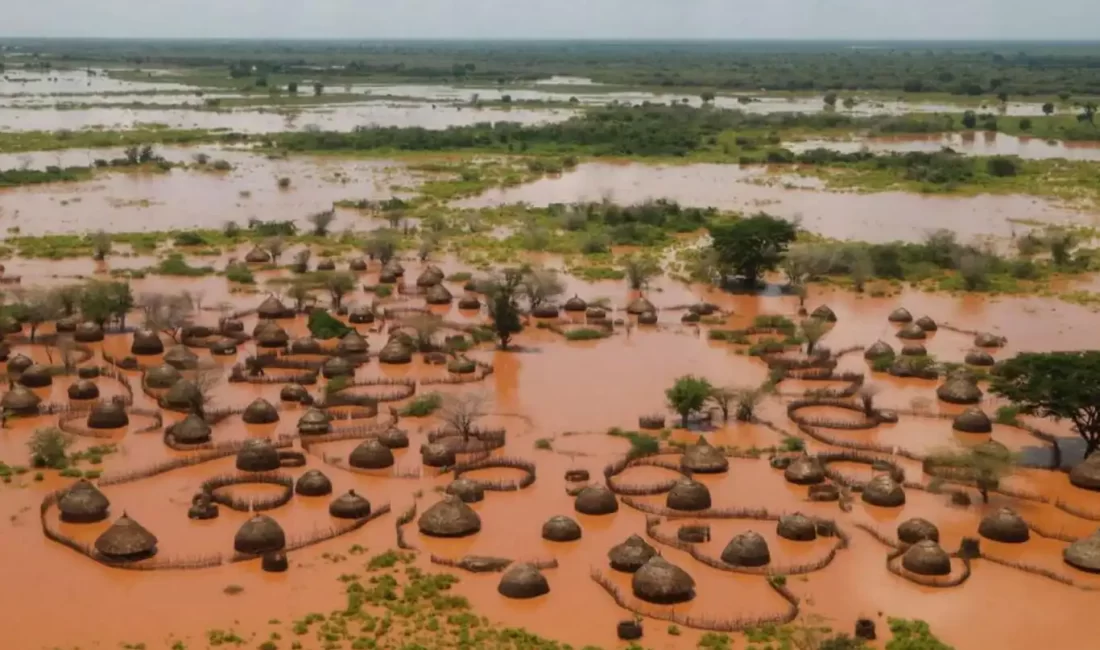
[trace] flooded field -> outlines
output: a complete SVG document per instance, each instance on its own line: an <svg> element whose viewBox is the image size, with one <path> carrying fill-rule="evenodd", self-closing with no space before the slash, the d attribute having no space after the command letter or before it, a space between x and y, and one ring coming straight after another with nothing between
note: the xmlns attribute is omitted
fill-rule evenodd
<svg viewBox="0 0 1100 650"><path fill-rule="evenodd" d="M817 148L826 148L844 152L854 152L866 149L873 152L933 152L948 148L969 155L981 156L1002 155L1018 156L1029 159L1045 159L1062 158L1072 160L1100 161L1100 142L1079 142L1051 141L1035 138L1020 137L994 132L979 133L911 135L888 137L860 138L848 140L811 140L787 143L783 145L796 152Z"/></svg>
<svg viewBox="0 0 1100 650"><path fill-rule="evenodd" d="M151 74L150 81L129 81L112 78L107 71L102 69L82 70L56 70L42 71L11 68L0 74L0 97L43 95L72 95L91 96L102 93L139 92L144 93L162 92L197 91L201 88L185 86L177 83L159 82Z"/></svg>
<svg viewBox="0 0 1100 650"><path fill-rule="evenodd" d="M888 300L812 289L807 305L829 305L838 319L824 338L837 370L814 379L788 374L748 421L723 421L717 410L681 429L663 394L677 376L694 373L722 386L753 386L779 366L778 357L749 357L741 346L709 339L710 328L747 328L761 314L796 316L796 298L735 295L660 279L648 292L658 323L642 326L624 309L637 295L618 282L585 283L569 276L562 298L606 299L614 324L600 341L569 342L558 332L587 320L583 311L529 321L507 353L485 342L437 359L402 342L429 310L441 319L421 350L443 349L445 337L471 337L466 324L487 322L486 309L460 309L454 300L472 297L459 281L441 280L453 300L425 307L424 264L407 258L394 297L381 298L357 286L344 300L352 315L338 318L361 333L306 348L307 319L260 291L232 289L222 277L133 280L133 294L189 291L203 299L181 347L168 336L133 332L142 314L129 313L128 330L109 324L104 340L79 343L72 367L55 366L50 379L13 361L21 355L49 367L71 336L46 323L33 344L28 328L8 334L7 416L0 431L0 460L9 468L28 465L28 441L36 429L59 425L85 453L75 465L108 501L63 499L76 480L52 470L9 471L0 487L0 567L6 580L0 604L9 613L4 639L12 648L115 647L121 643L205 647L219 630L257 645L272 633L320 648L316 628L295 631L305 614L346 609L345 584L370 584L387 570L366 567L367 560L399 545L416 568L460 577L451 592L466 597L479 616L575 645L618 647L616 624L639 614L646 648L692 648L702 631L734 631L745 625L819 615L836 630L851 634L858 618L870 619L887 639L885 615L921 618L956 648L1072 647L1081 638L1100 578L1063 563L1062 550L1100 526L1100 493L1074 487L1058 467L1074 465L1074 436L1058 423L1032 421L1050 440L1022 426L997 424L990 433L959 433L952 419L965 408L937 399L938 380L898 379L872 370L861 349L880 339L900 350L897 328L886 316L899 305L940 323L924 343L939 360L961 362L978 331L1006 337L1005 346L988 350L999 360L1020 351L1091 346L1100 317L1080 307L1034 298L953 297L906 291ZM920 461L941 447L970 447L992 440L1022 453L1031 467L1018 469L986 503L966 485L939 486ZM632 575L610 565L608 552L634 535L693 580L684 604L652 604L632 594ZM897 526L915 516L933 522L949 573L933 578L902 566ZM463 570L484 563L536 562L550 592L517 601L498 592L501 573ZM129 259L103 262L9 261L4 272L33 287L51 275L101 275ZM980 522L1007 506L1031 525L1029 541L1009 544L978 533ZM626 461L632 443L608 429L636 430L642 415L665 420L656 455ZM754 530L771 552L760 570L726 561L727 542ZM860 493L889 474L904 482L904 504L876 506ZM796 437L826 470L818 479L803 480L783 466L808 460L786 449ZM398 415L416 396L443 393L445 409L425 417ZM580 526L580 539L552 542L542 525L558 514ZM69 387L95 367L101 402L73 397ZM710 302L717 311L707 325L681 323L686 304ZM811 539L797 540L777 518L798 512L809 516ZM470 437L452 427L455 404L478 404ZM188 377L210 388L196 408L175 397ZM591 505L581 488L607 484L615 511ZM708 497L702 510L678 500L685 476ZM871 416L852 397L861 383L879 388ZM155 548L144 534L111 528L123 516L155 536ZM954 552L968 539L979 539L981 556L964 559ZM206 421L209 433L184 438L184 419ZM381 282L378 262L355 278L365 288ZM315 408L283 396L298 381ZM826 483L837 486L840 500L810 499ZM341 363L353 381L342 385L324 375ZM975 405L992 416L1001 403L985 395ZM722 466L710 474L694 458L716 456ZM16 410L24 384L39 402ZM469 483L452 485L466 507L440 493L460 477ZM439 276L469 269L441 258ZM707 532L697 541L684 541L684 526ZM1038 598L1059 604L1050 611L1029 606ZM432 515L443 501L457 519ZM123 412L126 423L91 424ZM256 270L260 283L286 273ZM825 387L837 397L807 397ZM220 303L235 315L219 322ZM470 374L452 362L473 361ZM809 359L792 348L786 359ZM889 410L899 422L878 421Z"/></svg>

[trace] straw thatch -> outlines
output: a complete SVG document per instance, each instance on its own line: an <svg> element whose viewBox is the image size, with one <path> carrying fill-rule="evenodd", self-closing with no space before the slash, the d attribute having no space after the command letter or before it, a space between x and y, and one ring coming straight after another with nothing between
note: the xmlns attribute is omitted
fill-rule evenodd
<svg viewBox="0 0 1100 650"><path fill-rule="evenodd" d="M1003 347L1006 342L1005 338L997 336L991 333L980 333L975 336L974 343L975 346L981 348L996 348Z"/></svg>
<svg viewBox="0 0 1100 650"><path fill-rule="evenodd" d="M242 420L248 424L271 424L279 421L279 414L275 406L263 398L256 398L247 406L242 415Z"/></svg>
<svg viewBox="0 0 1100 650"><path fill-rule="evenodd" d="M68 386L67 393L69 398L73 400L84 400L95 399L99 397L100 391L96 383L88 379L80 379Z"/></svg>
<svg viewBox="0 0 1100 650"><path fill-rule="evenodd" d="M94 544L97 551L104 556L116 561L130 561L144 559L156 554L157 539L154 535L125 513L121 517L97 538Z"/></svg>
<svg viewBox="0 0 1100 650"><path fill-rule="evenodd" d="M290 309L274 295L269 295L257 308L256 312L261 319L271 319L290 318L294 316L294 311Z"/></svg>
<svg viewBox="0 0 1100 650"><path fill-rule="evenodd" d="M911 518L901 523L897 529L897 535L899 540L907 544L915 544L923 540L939 541L939 532L937 527L933 523L921 518Z"/></svg>
<svg viewBox="0 0 1100 650"><path fill-rule="evenodd" d="M705 474L727 472L729 467L729 461L720 450L712 446L705 439L701 439L698 443L687 448L681 458L680 465L682 470L686 472Z"/></svg>
<svg viewBox="0 0 1100 650"><path fill-rule="evenodd" d="M150 329L140 329L134 332L130 352L134 355L154 355L163 353L165 349L162 341L158 333Z"/></svg>
<svg viewBox="0 0 1100 650"><path fill-rule="evenodd" d="M88 321L78 324L73 333L73 337L74 341L82 343L100 342L104 340L104 330L96 323Z"/></svg>
<svg viewBox="0 0 1100 650"><path fill-rule="evenodd" d="M965 356L964 360L965 364L982 367L987 367L995 365L995 358L988 352L981 349L972 349Z"/></svg>
<svg viewBox="0 0 1100 650"><path fill-rule="evenodd" d="M480 310L481 304L477 296L467 294L458 300L458 308L462 310Z"/></svg>
<svg viewBox="0 0 1100 650"><path fill-rule="evenodd" d="M822 305L811 311L810 318L825 322L836 322L837 318L835 313L828 305Z"/></svg>
<svg viewBox="0 0 1100 650"><path fill-rule="evenodd" d="M903 568L918 575L935 576L949 575L951 571L951 563L950 556L941 548L937 542L929 539L923 539L914 544L903 554L902 563Z"/></svg>
<svg viewBox="0 0 1100 650"><path fill-rule="evenodd" d="M309 408L299 419L297 425L298 432L303 435L311 435L324 434L331 431L331 427L330 418L327 413L316 408Z"/></svg>
<svg viewBox="0 0 1100 650"><path fill-rule="evenodd" d="M237 453L236 458L236 468L243 471L258 472L266 472L278 469L281 464L278 451L271 442L265 439L250 439L245 441Z"/></svg>
<svg viewBox="0 0 1100 650"><path fill-rule="evenodd" d="M1095 453L1073 467L1069 473L1069 478L1072 485L1085 490L1100 491L1100 453Z"/></svg>
<svg viewBox="0 0 1100 650"><path fill-rule="evenodd" d="M423 464L430 467L448 467L454 465L456 461L455 450L443 443L430 443L421 447L421 454Z"/></svg>
<svg viewBox="0 0 1100 650"><path fill-rule="evenodd" d="M583 514L592 515L604 515L618 512L618 502L613 492L606 485L591 485L585 487L578 493L574 503L575 510Z"/></svg>
<svg viewBox="0 0 1100 650"><path fill-rule="evenodd" d="M952 428L957 431L969 433L981 433L983 434L992 432L992 423L988 415L978 407L969 407L953 419Z"/></svg>
<svg viewBox="0 0 1100 650"><path fill-rule="evenodd" d="M537 318L555 318L559 316L559 309L556 305L548 304L541 304L531 311L531 315Z"/></svg>
<svg viewBox="0 0 1100 650"><path fill-rule="evenodd" d="M627 620L623 621L619 621L616 626L617 637L621 640L631 641L639 639L643 636L643 629L640 620Z"/></svg>
<svg viewBox="0 0 1100 650"><path fill-rule="evenodd" d="M912 322L913 318L909 311L903 307L899 307L891 312L888 317L888 321L898 323L907 323Z"/></svg>
<svg viewBox="0 0 1100 650"><path fill-rule="evenodd" d="M248 263L259 264L267 263L271 261L271 255L265 250L255 245L245 256L244 260Z"/></svg>
<svg viewBox="0 0 1100 650"><path fill-rule="evenodd" d="M806 455L802 455L791 462L784 472L785 479L789 482L798 485L811 485L820 483L825 480L825 474L824 469L818 459L814 457Z"/></svg>
<svg viewBox="0 0 1100 650"><path fill-rule="evenodd" d="M436 266L430 264L421 272L416 281L417 287L427 288L439 284L444 280L445 276L444 272Z"/></svg>
<svg viewBox="0 0 1100 650"><path fill-rule="evenodd" d="M220 322L220 328L223 333L239 333L244 331L244 323L240 320L235 318L231 318Z"/></svg>
<svg viewBox="0 0 1100 650"><path fill-rule="evenodd" d="M300 384L289 384L283 387L280 392L280 399L283 401L304 403L312 400L307 389Z"/></svg>
<svg viewBox="0 0 1100 650"><path fill-rule="evenodd" d="M339 341L337 347L337 353L347 355L358 355L365 354L369 348L368 342L355 330L350 330Z"/></svg>
<svg viewBox="0 0 1100 650"><path fill-rule="evenodd" d="M319 470L314 469L303 473L298 479L295 484L295 493L302 496L313 497L325 496L329 494L334 490L331 481L324 473Z"/></svg>
<svg viewBox="0 0 1100 650"><path fill-rule="evenodd" d="M445 493L456 496L466 503L474 503L484 500L484 487L479 483L470 479L458 478L450 483L445 489Z"/></svg>
<svg viewBox="0 0 1100 650"><path fill-rule="evenodd" d="M167 389L173 387L182 377L178 369L165 363L154 367L145 372L145 383L149 388L160 389Z"/></svg>
<svg viewBox="0 0 1100 650"><path fill-rule="evenodd" d="M334 271L336 267L334 260L328 258L320 260L317 264L316 270L324 272L325 271Z"/></svg>
<svg viewBox="0 0 1100 650"><path fill-rule="evenodd" d="M639 296L629 303L626 309L627 313L633 315L638 315L649 312L654 312L656 309L654 305L644 297Z"/></svg>
<svg viewBox="0 0 1100 650"><path fill-rule="evenodd" d="M480 518L474 510L457 497L452 495L447 495L440 501L428 508L418 519L418 528L422 534L437 537L463 537L477 533L481 528Z"/></svg>
<svg viewBox="0 0 1100 650"><path fill-rule="evenodd" d="M638 535L632 535L623 542L611 548L608 552L608 557L611 567L618 571L633 573L638 570L657 554L656 550Z"/></svg>
<svg viewBox="0 0 1100 650"><path fill-rule="evenodd" d="M681 322L686 323L696 323L700 322L701 318L699 314L694 312L685 312L681 317Z"/></svg>
<svg viewBox="0 0 1100 650"><path fill-rule="evenodd" d="M281 573L287 571L289 567L289 563L286 553L282 551L267 552L262 556L261 563L262 570L266 572L277 573Z"/></svg>
<svg viewBox="0 0 1100 650"><path fill-rule="evenodd" d="M403 364L410 363L412 359L412 350L397 337L391 337L379 352L379 360L381 363L394 364Z"/></svg>
<svg viewBox="0 0 1100 650"><path fill-rule="evenodd" d="M370 515L371 511L371 504L367 499L356 493L353 488L346 493L337 498L330 504L329 512L332 517L344 519L361 519Z"/></svg>
<svg viewBox="0 0 1100 650"><path fill-rule="evenodd" d="M6 364L7 374L10 375L17 375L25 371L34 364L33 360L22 354L17 354L9 359Z"/></svg>
<svg viewBox="0 0 1100 650"><path fill-rule="evenodd" d="M182 328L181 333L181 339L204 338L215 336L216 332L212 327L206 325L196 324L191 324Z"/></svg>
<svg viewBox="0 0 1100 650"><path fill-rule="evenodd" d="M534 598L549 593L550 589L547 581L537 567L529 563L514 563L504 572L498 585L498 592L507 598L520 599Z"/></svg>
<svg viewBox="0 0 1100 650"><path fill-rule="evenodd" d="M53 380L53 376L48 366L40 364L33 364L21 373L19 379L19 383L29 388L39 388L52 385Z"/></svg>
<svg viewBox="0 0 1100 650"><path fill-rule="evenodd" d="M188 518L194 520L209 520L217 518L219 514L219 506L214 502L209 494L203 492L196 495L188 511Z"/></svg>
<svg viewBox="0 0 1100 650"><path fill-rule="evenodd" d="M378 441L383 445L390 449L400 449L409 447L409 440L407 432L395 427L391 427L378 435Z"/></svg>
<svg viewBox="0 0 1100 650"><path fill-rule="evenodd" d="M93 523L107 519L110 503L106 496L86 479L80 479L69 488L60 498L57 503L60 513L61 520L68 523Z"/></svg>
<svg viewBox="0 0 1100 650"><path fill-rule="evenodd" d="M428 305L439 305L448 304L454 299L452 294L443 284L437 284L428 288L425 293L425 300Z"/></svg>
<svg viewBox="0 0 1100 650"><path fill-rule="evenodd" d="M905 357L923 357L928 355L927 349L923 344L917 343L906 343L901 350L901 355Z"/></svg>
<svg viewBox="0 0 1100 650"><path fill-rule="evenodd" d="M878 340L864 351L864 356L866 359L887 358L893 358L895 353L892 347L884 341Z"/></svg>
<svg viewBox="0 0 1100 650"><path fill-rule="evenodd" d="M676 482L666 496L666 507L674 510L691 511L705 510L711 507L711 496L708 488L702 483L689 479L684 479Z"/></svg>
<svg viewBox="0 0 1100 650"><path fill-rule="evenodd" d="M99 366L82 366L77 369L77 376L81 379L95 379L101 375Z"/></svg>
<svg viewBox="0 0 1100 650"><path fill-rule="evenodd" d="M947 378L942 385L938 387L936 392L939 399L945 402L956 404L975 404L981 401L983 393L971 377L960 374L956 374Z"/></svg>
<svg viewBox="0 0 1100 650"><path fill-rule="evenodd" d="M372 308L368 305L360 305L352 308L349 313L348 320L354 324L369 324L373 323L375 319L375 315Z"/></svg>
<svg viewBox="0 0 1100 650"><path fill-rule="evenodd" d="M820 502L826 502L839 501L840 493L838 486L832 483L822 483L809 486L808 495L809 501Z"/></svg>
<svg viewBox="0 0 1100 650"><path fill-rule="evenodd" d="M176 345L169 349L165 354L163 358L165 363L180 370L189 370L197 368L198 364L198 356L184 345Z"/></svg>
<svg viewBox="0 0 1100 650"><path fill-rule="evenodd" d="M926 332L919 326L915 323L910 323L898 330L897 335L900 339L915 340L923 340L927 338Z"/></svg>
<svg viewBox="0 0 1100 650"><path fill-rule="evenodd" d="M177 410L190 410L194 405L202 402L202 393L196 384L188 379L180 379L172 385L162 399L165 407Z"/></svg>
<svg viewBox="0 0 1100 650"><path fill-rule="evenodd" d="M938 330L938 324L930 317L926 315L916 320L915 324L923 330L927 332L933 332Z"/></svg>
<svg viewBox="0 0 1100 650"><path fill-rule="evenodd" d="M37 414L39 405L41 400L37 395L27 388L21 385L14 385L0 400L0 406L8 413L24 415Z"/></svg>
<svg viewBox="0 0 1100 650"><path fill-rule="evenodd" d="M368 265L367 261L361 258L353 258L349 263L349 270L355 272L362 272L368 270Z"/></svg>
<svg viewBox="0 0 1100 650"><path fill-rule="evenodd" d="M697 302L688 307L690 313L693 313L702 316L710 316L718 311L718 306L714 304L706 302Z"/></svg>
<svg viewBox="0 0 1100 650"><path fill-rule="evenodd" d="M762 535L750 530L737 535L730 541L721 554L722 561L732 566L747 567L758 567L767 565L770 561L770 552L766 541Z"/></svg>
<svg viewBox="0 0 1100 650"><path fill-rule="evenodd" d="M564 303L564 310L568 312L585 312L588 306L586 302L577 295L576 294Z"/></svg>
<svg viewBox="0 0 1100 650"><path fill-rule="evenodd" d="M1089 536L1081 539L1070 544L1063 552L1064 561L1071 566L1086 572L1100 573L1100 530Z"/></svg>
<svg viewBox="0 0 1100 650"><path fill-rule="evenodd" d="M273 321L269 320L262 320L256 327L253 332L253 336L260 347L269 348L281 348L286 347L290 339L289 334L283 328Z"/></svg>
<svg viewBox="0 0 1100 650"><path fill-rule="evenodd" d="M353 363L344 357L335 356L326 360L321 367L321 373L327 379L331 379L337 377L352 377L355 373L355 367Z"/></svg>
<svg viewBox="0 0 1100 650"><path fill-rule="evenodd" d="M816 526L813 520L800 513L794 513L796 514L781 516L777 525L777 533L780 537L794 541L812 541L816 539L817 535Z"/></svg>
<svg viewBox="0 0 1100 650"><path fill-rule="evenodd" d="M102 402L97 402L90 411L86 421L87 426L92 429L114 429L128 426L129 420L124 404L116 399Z"/></svg>
<svg viewBox="0 0 1100 650"><path fill-rule="evenodd" d="M186 444L201 444L209 441L211 437L212 431L211 427L204 418L194 413L190 413L182 420L172 425L167 428L167 433L173 436L177 443Z"/></svg>
<svg viewBox="0 0 1100 650"><path fill-rule="evenodd" d="M234 538L234 549L240 553L258 555L265 553L283 550L286 546L286 538L284 530L273 518L260 514L255 514L239 528Z"/></svg>
<svg viewBox="0 0 1100 650"><path fill-rule="evenodd" d="M322 347L321 343L311 336L306 336L296 339L291 342L289 350L293 354L302 354L313 355L322 353Z"/></svg>
<svg viewBox="0 0 1100 650"><path fill-rule="evenodd" d="M1022 543L1028 541L1030 534L1028 526L1024 519L1010 508L1001 508L982 517L978 531L981 536L991 540L1006 543Z"/></svg>
<svg viewBox="0 0 1100 650"><path fill-rule="evenodd" d="M591 307L586 310L585 315L586 319L590 321L602 320L607 317L607 313L604 309L597 307Z"/></svg>
<svg viewBox="0 0 1100 650"><path fill-rule="evenodd" d="M861 497L863 501L869 504L882 507L898 507L905 504L906 499L904 491L896 481L887 474L881 474L873 478L864 486Z"/></svg>
<svg viewBox="0 0 1100 650"><path fill-rule="evenodd" d="M348 458L349 465L356 468L372 470L383 469L393 466L395 461L393 452L377 440L372 438L364 441L352 450Z"/></svg>
<svg viewBox="0 0 1100 650"><path fill-rule="evenodd" d="M582 535L582 530L579 524L571 518L563 515L556 515L547 520L542 526L541 535L543 539L556 542L565 542L574 541L580 539Z"/></svg>
<svg viewBox="0 0 1100 650"><path fill-rule="evenodd" d="M648 602L660 604L672 604L686 602L694 598L694 581L688 573L659 556L655 556L633 574L631 585L633 593L637 598Z"/></svg>

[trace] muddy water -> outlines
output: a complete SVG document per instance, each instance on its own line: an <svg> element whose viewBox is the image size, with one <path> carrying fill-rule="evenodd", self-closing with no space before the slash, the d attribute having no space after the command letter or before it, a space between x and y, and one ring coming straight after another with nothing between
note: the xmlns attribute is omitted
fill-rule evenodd
<svg viewBox="0 0 1100 650"><path fill-rule="evenodd" d="M151 75L149 81L126 81L109 77L106 70L98 69L91 70L37 71L10 68L0 76L0 96L19 96L52 94L63 95L94 95L98 93L139 92L178 92L182 90L200 90L199 88L170 83L157 83Z"/></svg>
<svg viewBox="0 0 1100 650"><path fill-rule="evenodd" d="M1100 160L1100 142L1068 142L1016 136L993 132L980 133L911 135L887 137L859 138L848 140L811 140L786 144L787 148L797 152L821 147L844 152L856 152L864 149L874 152L933 152L949 148L968 155L986 156L993 155L1012 155L1030 159L1063 158L1073 160Z"/></svg>
<svg viewBox="0 0 1100 650"><path fill-rule="evenodd" d="M461 573L457 589L487 618L580 646L618 647L614 623L628 617L588 576L597 567L629 595L629 578L607 568L606 551L632 534L644 534L645 515L623 504L614 516L575 515L562 478L566 469L587 469L598 482L604 466L622 457L630 443L605 432L610 427L635 428L638 415L665 412L664 391L676 376L694 372L722 385L754 385L768 374L763 364L678 323L677 311L667 310L659 328L621 328L608 340L577 345L533 326L516 338L521 351L504 354L485 347L470 354L496 367L486 380L465 386L420 386L447 394L477 391L487 396L485 426L506 428L509 444L497 454L530 460L537 465L537 481L522 491L492 492L473 507L482 519L481 533L461 540L430 539L409 525L405 535L418 550L417 566L432 570L427 556L497 555L519 560L557 560L559 567L545 571L552 593L532 601L507 601L495 592L499 576ZM354 533L292 553L288 574L262 574L254 561L198 570L135 572L108 569L43 538L36 516L42 495L67 483L49 471L40 483L27 474L0 485L0 570L7 580L0 604L10 615L4 633L10 648L102 647L180 639L189 647L204 647L207 629L233 629L246 638L275 631L292 639L287 623L310 612L343 608L341 574L362 572L365 559L394 545L393 513ZM885 637L885 615L926 619L941 638L959 648L1076 647L1095 602L1094 594L986 561L973 562L973 576L960 587L937 589L915 585L885 570L886 548L853 525L862 522L893 538L897 524L909 517L925 517L939 526L944 547L954 551L964 536L974 536L983 512L1008 504L1046 531L1080 536L1098 525L1049 506L994 494L990 505L949 506L946 496L910 489L902 509L875 508L855 498L850 514L832 504L807 502L807 488L788 484L763 457L731 459L728 474L696 477L708 487L716 508L762 508L835 518L853 540L826 569L787 579L808 614L822 614L839 631L850 632L857 616L875 617ZM897 345L886 316L897 305L957 327L996 332L1010 339L998 358L1020 351L1089 346L1100 318L1085 309L1039 299L1004 298L990 301L907 292L888 300L814 290L807 304L829 304L840 319L823 343L835 350L884 338ZM159 536L160 558L230 554L234 533L248 516L222 507L219 519L198 523L185 518L190 499L204 479L234 471L232 457L105 489L115 517L125 511ZM683 552L659 546L666 558L687 570L696 581L696 599L674 611L699 617L762 616L783 612L784 603L761 577L737 575L702 565ZM396 513L418 498L423 511L451 477L389 478L344 471L324 458L346 459L355 440L314 447L305 467L281 470L290 477L319 468L332 479L336 495L354 487L378 508L390 503ZM758 411L781 431L751 422L672 431L670 442L688 442L700 437L741 450L774 446L798 431L786 418L782 399L772 397ZM811 563L825 556L833 540L798 543L778 538L774 522L689 518L683 521L710 524L713 538L698 550L713 559L735 534L751 529L766 537L776 566ZM743 326L759 313L795 314L794 298L733 296L662 280L648 296L660 309L704 299L731 311L729 326ZM933 446L973 443L950 430L949 419L904 416L898 425L832 434L923 452ZM106 473L134 471L180 455L164 446L160 433L138 434L134 426L112 435L120 450L102 458ZM983 550L998 558L1046 569L1096 587L1100 582L1068 567L1059 559L1065 543L1036 536L1016 548L983 540ZM1100 513L1100 495L1073 488L1063 473L1026 469L1010 479L1010 486ZM327 498L296 497L271 513L294 540L332 526ZM901 407L915 399L930 400L932 412L959 412L934 400L936 382L891 380L875 374L881 404ZM217 442L292 433L301 410L282 406L280 422L252 427L233 415L214 427ZM12 465L26 462L26 441L32 430L57 421L45 415L0 428L0 459ZM262 295L232 294L218 277L171 283L171 289L203 290L206 305L230 300L240 309L255 307ZM417 448L440 423L437 417L401 419L412 445L396 454L401 471L420 469ZM259 396L278 404L279 385L222 384L215 405L240 407ZM585 532L581 541L559 544L540 539L541 522L558 513L576 517ZM90 263L14 262L5 265L32 285L40 275L90 273ZM634 295L620 283L589 284L571 279L569 290L589 299L604 294L619 310ZM382 367L374 360L358 369L356 377L431 377L440 371L418 361L405 367ZM698 632L669 637L666 622L646 622L646 647L668 649L694 646ZM928 344L942 360L960 361L970 337L942 328ZM55 510L46 515L50 526L88 543L108 524L60 524ZM637 467L619 477L632 487L676 478L674 471ZM998 426L990 436L1017 450L1040 443L1015 429ZM92 347L119 355L128 351L129 335L119 335ZM468 475L481 480L515 480L516 470L492 468ZM874 471L866 464L836 464L844 475L866 480ZM166 288L163 277L133 281L135 293ZM61 377L42 397L62 403L69 380ZM858 352L842 359L842 368L870 372ZM244 486L226 490L250 498L270 495L270 489ZM911 481L926 481L917 462L901 461ZM15 344L14 351L45 359L44 347ZM293 337L306 332L304 318L284 323ZM815 414L832 419L859 417L837 408ZM783 392L814 388L804 381L780 384ZM155 409L153 401L138 389L135 406ZM366 332L373 350L384 342L382 332ZM107 395L121 389L109 379L98 380ZM663 494L638 499L640 503L662 506ZM678 522L664 521L659 532L674 535ZM645 612L665 614L672 608L641 605ZM368 548L364 556L348 554L353 543ZM358 290L347 300L360 303L369 297ZM406 263L410 279L421 270L415 262ZM1015 619L1012 628L999 624L1007 612ZM551 450L535 448L540 438L550 439ZM223 592L230 584L244 589L234 596ZM142 617L118 616L119 611L142 611ZM212 323L217 313L202 313L201 322ZM179 602L188 602L188 616L180 617ZM79 438L77 450L99 441ZM374 282L376 268L362 278Z"/></svg>

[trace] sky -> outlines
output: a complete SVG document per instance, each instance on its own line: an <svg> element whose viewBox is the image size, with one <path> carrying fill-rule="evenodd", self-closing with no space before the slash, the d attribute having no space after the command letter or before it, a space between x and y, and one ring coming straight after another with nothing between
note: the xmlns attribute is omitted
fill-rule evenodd
<svg viewBox="0 0 1100 650"><path fill-rule="evenodd" d="M0 37L209 38L353 38L505 39L558 38L607 39L762 39L923 40L980 39L1088 40L1100 38L1100 0L1050 0L1040 3L1022 0L703 0L32 0L0 0Z"/></svg>

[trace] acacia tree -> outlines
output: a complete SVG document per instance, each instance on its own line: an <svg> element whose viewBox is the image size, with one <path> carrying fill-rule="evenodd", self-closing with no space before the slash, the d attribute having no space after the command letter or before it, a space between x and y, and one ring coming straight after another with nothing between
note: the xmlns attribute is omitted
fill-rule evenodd
<svg viewBox="0 0 1100 650"><path fill-rule="evenodd" d="M217 387L221 384L224 378L222 369L214 364L201 366L195 371L194 382L198 389L193 396L190 406L192 412L201 417L205 417L207 408L213 400Z"/></svg>
<svg viewBox="0 0 1100 650"><path fill-rule="evenodd" d="M813 318L803 320L800 326L803 336L807 342L807 355L813 355L815 347L820 340L829 330L829 325L825 321Z"/></svg>
<svg viewBox="0 0 1100 650"><path fill-rule="evenodd" d="M522 292L528 301L532 310L552 301L563 294L565 290L565 285L555 270L538 267L531 267L524 270L521 283Z"/></svg>
<svg viewBox="0 0 1100 650"><path fill-rule="evenodd" d="M1017 456L1002 445L995 443L986 443L966 450L945 450L932 453L927 460L930 465L962 470L971 477L985 504L989 504L989 492L997 488L1002 480L1016 469Z"/></svg>
<svg viewBox="0 0 1100 650"><path fill-rule="evenodd" d="M737 403L737 390L727 387L713 387L709 396L709 400L719 409L722 415L723 422L728 422L731 407Z"/></svg>
<svg viewBox="0 0 1100 650"><path fill-rule="evenodd" d="M16 301L10 307L11 311L16 314L30 326L30 342L35 342L36 331L41 324L57 317L60 313L59 303L51 292L41 289L24 290L16 294Z"/></svg>
<svg viewBox="0 0 1100 650"><path fill-rule="evenodd" d="M89 236L89 241L92 247L93 259L96 261L103 261L110 253L112 249L112 241L109 234L101 230Z"/></svg>
<svg viewBox="0 0 1100 650"><path fill-rule="evenodd" d="M713 387L707 379L691 375L686 375L677 379L671 388L666 390L666 396L669 406L681 416L683 428L687 428L690 415L695 412L701 410L713 392Z"/></svg>
<svg viewBox="0 0 1100 650"><path fill-rule="evenodd" d="M372 259L378 259L383 265L392 259L396 253L398 247L399 237L398 233L390 229L379 229L366 239L363 245L363 252Z"/></svg>
<svg viewBox="0 0 1100 650"><path fill-rule="evenodd" d="M281 237L276 236L270 238L264 242L264 248L268 251L271 256L273 263L277 265L280 257L284 250L286 245L285 240Z"/></svg>
<svg viewBox="0 0 1100 650"><path fill-rule="evenodd" d="M404 320L401 324L413 330L416 345L420 352L429 352L435 349L434 338L435 334L440 330L443 324L442 319L432 314L419 314Z"/></svg>
<svg viewBox="0 0 1100 650"><path fill-rule="evenodd" d="M321 286L329 292L333 309L340 310L343 298L349 293L354 290L356 285L355 276L350 273L344 272L324 272L320 280Z"/></svg>
<svg viewBox="0 0 1100 650"><path fill-rule="evenodd" d="M994 375L990 389L994 393L1013 402L1025 414L1070 420L1085 443L1085 458L1100 448L1100 350L1070 352L1024 353L1001 363Z"/></svg>
<svg viewBox="0 0 1100 650"><path fill-rule="evenodd" d="M487 280L482 287L482 291L487 297L487 304L493 330L497 337L502 350L507 350L512 336L522 331L523 327L520 317L518 300L521 293L522 271L515 269L507 269Z"/></svg>
<svg viewBox="0 0 1100 650"><path fill-rule="evenodd" d="M717 251L719 264L724 276L731 275L741 278L743 283L752 286L757 283L761 274L777 267L789 245L795 239L797 232L794 223L762 213L754 216L729 223L712 225L709 229L713 248Z"/></svg>
<svg viewBox="0 0 1100 650"><path fill-rule="evenodd" d="M314 282L310 279L298 277L294 279L288 284L286 294L295 303L295 311L300 313L304 311L306 305L314 300L313 293L316 287Z"/></svg>
<svg viewBox="0 0 1100 650"><path fill-rule="evenodd" d="M451 394L445 395L439 411L440 417L447 427L461 435L465 443L469 443L469 439L474 432L477 421L486 415L486 399L483 394L475 392Z"/></svg>
<svg viewBox="0 0 1100 650"><path fill-rule="evenodd" d="M334 210L330 210L313 213L306 218L313 226L313 235L323 237L328 235L329 229L332 223L336 218Z"/></svg>
<svg viewBox="0 0 1100 650"><path fill-rule="evenodd" d="M631 254L622 258L622 266L631 289L636 290L641 290L647 287L650 281L661 274L661 267L659 261L649 255Z"/></svg>
<svg viewBox="0 0 1100 650"><path fill-rule="evenodd" d="M195 309L195 303L191 295L185 291L179 294L147 293L141 295L138 300L138 305L142 312L145 326L149 329L166 333L178 343L180 333L183 328L192 322Z"/></svg>

